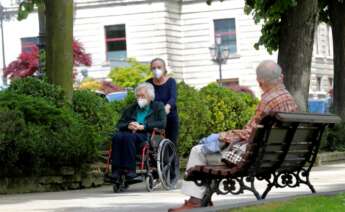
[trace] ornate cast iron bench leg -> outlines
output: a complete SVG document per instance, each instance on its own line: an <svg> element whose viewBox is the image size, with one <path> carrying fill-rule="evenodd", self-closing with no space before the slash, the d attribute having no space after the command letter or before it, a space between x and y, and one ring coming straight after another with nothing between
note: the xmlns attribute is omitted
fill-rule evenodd
<svg viewBox="0 0 345 212"><path fill-rule="evenodd" d="M211 201L212 197L212 195L216 192L218 188L218 184L217 180L214 179L205 184L206 188L206 191L204 197L203 196L201 205L202 207L206 207L210 206Z"/></svg>
<svg viewBox="0 0 345 212"><path fill-rule="evenodd" d="M254 177L250 177L252 178L251 182L251 186L250 190L252 191L255 196L257 200L262 200L261 196L260 195L256 189L255 188L254 184L255 178Z"/></svg>
<svg viewBox="0 0 345 212"><path fill-rule="evenodd" d="M316 193L316 192L313 186L310 182L309 177L309 169L307 170L303 168L298 171L288 172L280 172L272 174L273 178L272 183L270 179L271 178L265 178L263 179L267 181L267 186L261 197L263 199L265 199L272 187L281 188L289 187L291 188L298 187L301 185L299 184L304 184L308 186L312 193Z"/></svg>

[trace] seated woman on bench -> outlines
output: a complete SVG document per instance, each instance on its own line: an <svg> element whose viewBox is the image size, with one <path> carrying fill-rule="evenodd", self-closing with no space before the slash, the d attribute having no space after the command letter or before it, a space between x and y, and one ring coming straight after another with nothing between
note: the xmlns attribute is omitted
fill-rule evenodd
<svg viewBox="0 0 345 212"><path fill-rule="evenodd" d="M220 147L225 143L231 143L235 141L245 141L249 139L251 133L263 117L264 114L272 111L281 112L295 112L299 109L293 98L285 88L282 82L282 75L280 66L273 61L266 60L260 63L256 70L257 78L258 83L263 92L261 96L261 101L256 109L256 113L243 129L231 130L227 132L222 132L217 134L213 134L204 139L202 139L205 143L194 146L191 151L187 165L186 170L197 165L208 165L207 155L212 154L220 153ZM182 187L182 192L190 197L181 207L168 209L169 212L183 211L188 209L201 207L201 201L207 188L198 186L192 181L184 181ZM218 154L220 160L221 155Z"/></svg>
<svg viewBox="0 0 345 212"><path fill-rule="evenodd" d="M120 175L125 174L127 178L136 178L136 155L140 148L148 139L154 128L165 129L166 125L166 115L163 103L153 101L155 97L154 88L150 83L142 83L137 86L135 90L136 102L125 109L117 125L118 131L112 138L112 177L114 180L118 179Z"/></svg>

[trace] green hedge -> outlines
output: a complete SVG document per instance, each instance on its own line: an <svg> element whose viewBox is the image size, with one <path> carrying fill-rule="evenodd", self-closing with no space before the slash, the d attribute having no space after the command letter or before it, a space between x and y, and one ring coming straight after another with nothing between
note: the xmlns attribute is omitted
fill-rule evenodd
<svg viewBox="0 0 345 212"><path fill-rule="evenodd" d="M208 109L208 106L204 104L200 94L197 90L189 86L182 82L178 84L178 92L177 103L178 111L180 122L178 143L179 153L183 156L187 156L190 150L197 140L203 136L207 135L208 127L208 123L211 117L211 113Z"/></svg>
<svg viewBox="0 0 345 212"><path fill-rule="evenodd" d="M97 135L97 142L101 144L106 143L110 140L110 136L114 131L116 121L118 118L118 113L113 109L111 104L107 102L103 97L97 96L94 92L87 90L76 90L73 95L73 102L72 106L74 111L83 119L84 119L93 132Z"/></svg>
<svg viewBox="0 0 345 212"><path fill-rule="evenodd" d="M83 164L92 162L96 160L100 149L110 142L110 134L114 132L116 123L125 107L136 100L132 92L123 100L110 103L90 91L75 91L72 104L66 102L61 89L44 81L33 78L26 78L19 80L15 80L7 91L0 92L0 165L2 169L0 176L35 175L43 175L46 169L52 168L57 169L63 166L81 167ZM257 101L249 95L237 93L225 88L212 84L198 91L182 82L178 84L178 96L177 103L180 120L180 128L178 149L181 156L187 156L191 148L202 137L212 133L242 127L253 114Z"/></svg>
<svg viewBox="0 0 345 212"><path fill-rule="evenodd" d="M198 91L182 82L178 84L178 102L177 102L180 119L180 127L178 149L179 147L179 154L183 156L188 156L190 149L197 143L199 139L212 133L224 131L237 128L242 128L254 113L258 101L250 95L243 93L237 93L229 89L222 87L220 87L216 84L211 84Z"/></svg>
<svg viewBox="0 0 345 212"><path fill-rule="evenodd" d="M133 88L138 84L142 82L144 82L148 79L152 77L152 73L150 69L150 64L143 64L137 61L136 59L131 58L127 61L129 65L130 66L121 67L117 67L111 70L111 71L107 77L111 78L113 83L118 86L125 88L129 87Z"/></svg>
<svg viewBox="0 0 345 212"><path fill-rule="evenodd" d="M0 176L35 175L44 175L45 169L57 169L63 166L71 166L77 168L97 160L101 144L110 140L110 135L114 130L115 121L118 113L112 109L112 105L97 95L89 91L75 91L72 105L66 102L61 89L44 81L32 77L13 81L9 89L0 93L0 165L3 169Z"/></svg>
<svg viewBox="0 0 345 212"><path fill-rule="evenodd" d="M335 127L327 130L328 133L327 138L323 147L324 150L333 151L345 151L345 122L341 122L341 123L335 125Z"/></svg>
<svg viewBox="0 0 345 212"><path fill-rule="evenodd" d="M9 88L8 89L9 92L14 93L32 96L35 97L42 97L58 106L64 106L66 102L66 100L64 96L63 90L59 87L46 82L45 80L40 80L36 78L32 77L26 77L28 78L17 79L11 82L11 84Z"/></svg>
<svg viewBox="0 0 345 212"><path fill-rule="evenodd" d="M0 92L0 121L1 125L0 130L0 166L2 169L0 176L37 175L43 175L45 169L56 169L63 166L81 167L83 164L95 161L97 154L97 146L95 136L89 126L68 107L57 107L49 101L43 98L30 96L8 92Z"/></svg>

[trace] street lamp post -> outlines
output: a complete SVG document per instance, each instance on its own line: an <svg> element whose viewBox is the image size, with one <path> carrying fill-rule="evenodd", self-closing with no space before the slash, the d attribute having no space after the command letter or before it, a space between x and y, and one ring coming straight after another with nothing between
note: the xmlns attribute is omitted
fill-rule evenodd
<svg viewBox="0 0 345 212"><path fill-rule="evenodd" d="M2 52L3 68L3 74L2 78L4 86L5 85L7 85L7 79L4 74L6 66L5 53L5 49L4 34L3 27L4 29L3 22L3 21L5 17L4 11L4 7L2 5L0 1L0 25L1 29L2 45Z"/></svg>
<svg viewBox="0 0 345 212"><path fill-rule="evenodd" d="M209 48L212 59L214 61L219 65L219 85L222 86L222 64L225 64L229 56L229 50L228 48L224 48L221 44L221 37L219 36L217 36L215 40L215 45Z"/></svg>

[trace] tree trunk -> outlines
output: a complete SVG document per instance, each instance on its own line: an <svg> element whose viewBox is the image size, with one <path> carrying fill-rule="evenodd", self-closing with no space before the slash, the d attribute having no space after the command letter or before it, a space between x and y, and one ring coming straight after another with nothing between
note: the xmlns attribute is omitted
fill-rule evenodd
<svg viewBox="0 0 345 212"><path fill-rule="evenodd" d="M48 80L52 83L58 85L62 87L68 100L71 101L73 93L73 81L72 77L73 61L72 45L73 35L73 0L46 0L46 13L47 35L46 40L47 44L46 53L46 65Z"/></svg>
<svg viewBox="0 0 345 212"><path fill-rule="evenodd" d="M293 8L284 16L282 18L279 47L278 62L282 68L284 76L284 82L287 88L294 98L302 111L307 111L307 103L309 91L310 78L312 57L313 49L314 35L316 24L318 21L318 1L312 0L299 0L297 6Z"/></svg>
<svg viewBox="0 0 345 212"><path fill-rule="evenodd" d="M337 0L329 0L329 8L333 38L334 54L333 52L334 62L334 79L333 100L335 113L340 116L344 121L345 119L345 60L345 2L342 3Z"/></svg>

